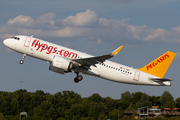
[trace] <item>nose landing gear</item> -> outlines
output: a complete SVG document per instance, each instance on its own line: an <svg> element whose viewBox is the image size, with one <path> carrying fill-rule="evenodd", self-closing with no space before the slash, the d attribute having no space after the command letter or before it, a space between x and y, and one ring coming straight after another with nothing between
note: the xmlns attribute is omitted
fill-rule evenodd
<svg viewBox="0 0 180 120"><path fill-rule="evenodd" d="M24 62L24 60L26 56L26 54L23 54L22 60L19 61L20 64L23 64Z"/></svg>

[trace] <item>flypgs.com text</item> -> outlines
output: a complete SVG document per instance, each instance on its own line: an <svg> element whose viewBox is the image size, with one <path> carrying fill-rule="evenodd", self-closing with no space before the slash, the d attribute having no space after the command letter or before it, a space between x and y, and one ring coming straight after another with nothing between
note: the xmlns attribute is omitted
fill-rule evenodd
<svg viewBox="0 0 180 120"><path fill-rule="evenodd" d="M58 50L58 48L53 46L50 46L46 44L42 43L39 42L39 40L35 40L33 41L31 46L33 47L33 45L36 49L36 51L40 50L40 52L41 52L46 50L46 54L52 54L50 53L58 54L62 56L67 57L72 59L76 59L78 55L77 53L71 52L67 50L61 49L62 50Z"/></svg>

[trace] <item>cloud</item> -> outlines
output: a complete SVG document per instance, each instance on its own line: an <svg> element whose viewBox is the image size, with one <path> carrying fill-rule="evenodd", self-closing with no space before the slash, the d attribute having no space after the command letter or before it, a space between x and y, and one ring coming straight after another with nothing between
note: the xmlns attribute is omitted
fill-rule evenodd
<svg viewBox="0 0 180 120"><path fill-rule="evenodd" d="M148 33L147 37L142 39L146 41L152 40L150 41L155 40L167 40L167 36L168 32L166 30L158 28L159 29L151 29Z"/></svg>
<svg viewBox="0 0 180 120"><path fill-rule="evenodd" d="M20 16L15 17L17 18L11 19L7 22L7 25L20 24L18 25L25 23L27 23L29 21L33 21L33 19L28 16L18 15Z"/></svg>
<svg viewBox="0 0 180 120"><path fill-rule="evenodd" d="M70 16L65 19L62 20L61 23L66 26L91 26L95 24L98 24L98 19L96 13L94 11L90 11L89 9L85 12L81 12L76 14L76 16Z"/></svg>
<svg viewBox="0 0 180 120"><path fill-rule="evenodd" d="M38 21L40 22L49 23L52 25L54 25L54 23L55 23L52 19L56 17L55 13L47 13L47 14L40 16Z"/></svg>
<svg viewBox="0 0 180 120"><path fill-rule="evenodd" d="M130 44L132 41L136 41L132 44L139 42L149 42L147 41L155 42L159 41L168 42L180 42L180 26L175 27L168 31L162 28L154 29L151 28L146 25L138 26L130 25L128 22L130 18L124 18L121 20L115 20L103 18L98 18L97 14L93 11L92 11L88 9L84 12L80 12L73 16L71 15L64 19L59 19L61 20L54 21L55 16L56 17L55 13L48 13L39 17L37 20L35 20L29 16L20 15L14 18L7 21L7 24L3 25L0 29L0 39L4 39L8 37L11 37L15 35L30 35L48 37L81 37L85 40L88 40L95 45L101 44L105 42L109 43L118 44L126 43Z"/></svg>

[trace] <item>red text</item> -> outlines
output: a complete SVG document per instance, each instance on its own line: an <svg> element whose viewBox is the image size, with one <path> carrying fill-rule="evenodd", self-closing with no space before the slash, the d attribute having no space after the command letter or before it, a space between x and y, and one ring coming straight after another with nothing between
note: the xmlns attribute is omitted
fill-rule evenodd
<svg viewBox="0 0 180 120"><path fill-rule="evenodd" d="M157 65L161 63L165 60L169 58L168 52L167 54L163 55L155 60L155 61L152 62L146 66L147 70L149 70Z"/></svg>
<svg viewBox="0 0 180 120"><path fill-rule="evenodd" d="M63 50L58 50L58 48L53 46L49 46L48 44L40 43L39 40L35 40L33 41L31 46L36 48L36 51L40 50L40 52L45 51L46 51L46 54L52 54L50 53L58 54L62 56L67 57L73 59L77 59L75 58L79 55L73 52L70 52L66 50L62 49Z"/></svg>

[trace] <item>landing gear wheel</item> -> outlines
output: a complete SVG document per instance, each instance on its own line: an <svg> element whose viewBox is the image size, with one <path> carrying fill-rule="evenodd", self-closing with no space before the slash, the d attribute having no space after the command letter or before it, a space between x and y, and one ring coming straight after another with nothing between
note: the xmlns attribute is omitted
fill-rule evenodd
<svg viewBox="0 0 180 120"><path fill-rule="evenodd" d="M83 78L82 75L78 75L77 78L80 82Z"/></svg>
<svg viewBox="0 0 180 120"><path fill-rule="evenodd" d="M74 82L77 83L83 79L82 75L77 75L79 76L75 77Z"/></svg>
<svg viewBox="0 0 180 120"><path fill-rule="evenodd" d="M79 81L77 78L77 76L74 80L75 83L78 83Z"/></svg>
<svg viewBox="0 0 180 120"><path fill-rule="evenodd" d="M74 78L74 82L77 83L83 79L82 75L81 74L83 73L79 72L75 72L77 76Z"/></svg>
<svg viewBox="0 0 180 120"><path fill-rule="evenodd" d="M22 64L25 62L22 60L20 60L19 63Z"/></svg>

